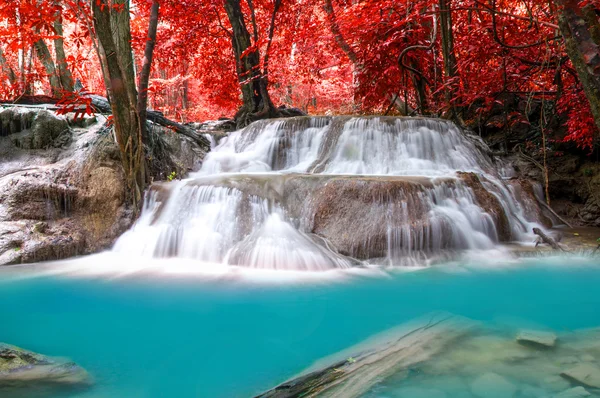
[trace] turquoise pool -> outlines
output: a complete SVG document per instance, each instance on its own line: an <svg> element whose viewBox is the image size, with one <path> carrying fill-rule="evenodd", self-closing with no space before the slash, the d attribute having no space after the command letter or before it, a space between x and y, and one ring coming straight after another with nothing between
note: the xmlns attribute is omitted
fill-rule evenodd
<svg viewBox="0 0 600 398"><path fill-rule="evenodd" d="M292 377L319 359L349 347L377 333L435 310L447 311L492 325L510 328L522 327L550 329L557 333L600 326L600 263L589 259L563 257L532 259L506 265L463 267L454 264L410 272L339 273L313 279L259 280L240 275L205 276L201 274L165 274L150 272L115 275L108 272L99 274L48 273L25 268L0 269L0 340L48 355L69 357L93 374L95 382L91 388L72 390L53 390L52 397L249 397L264 391ZM36 392L17 390L0 391L2 397L32 397ZM369 396L391 396L388 388L378 395L375 389Z"/></svg>

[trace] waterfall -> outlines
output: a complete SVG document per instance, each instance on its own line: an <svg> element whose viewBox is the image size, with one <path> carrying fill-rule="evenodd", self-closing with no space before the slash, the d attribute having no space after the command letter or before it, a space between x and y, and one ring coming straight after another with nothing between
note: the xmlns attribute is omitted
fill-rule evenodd
<svg viewBox="0 0 600 398"><path fill-rule="evenodd" d="M522 188L521 182L508 178L514 174L507 165L495 166L483 142L466 134L451 122L427 118L339 117L305 117L259 121L222 139L205 158L202 168L185 180L152 185L138 222L116 242L113 250L140 256L189 258L229 266L316 271L366 265L392 266L422 264L433 258L466 250L490 250L503 242L520 241L530 238L529 231L547 221L538 207L534 187Z"/></svg>

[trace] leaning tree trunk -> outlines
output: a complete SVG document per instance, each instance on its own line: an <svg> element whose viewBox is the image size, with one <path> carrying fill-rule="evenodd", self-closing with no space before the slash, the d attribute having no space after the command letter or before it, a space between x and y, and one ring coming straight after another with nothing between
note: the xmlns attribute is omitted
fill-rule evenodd
<svg viewBox="0 0 600 398"><path fill-rule="evenodd" d="M142 138L147 141L146 121L147 113L148 91L150 73L156 39L157 29L159 14L159 4L158 0L154 0L151 7L148 32L144 55L139 81L139 90L137 104L137 110L139 115L141 132Z"/></svg>
<svg viewBox="0 0 600 398"><path fill-rule="evenodd" d="M59 7L56 20L53 25L57 37L54 41L57 71L61 86L64 91L71 92L73 91L73 79L67 63L64 47L62 19L62 13Z"/></svg>
<svg viewBox="0 0 600 398"><path fill-rule="evenodd" d="M92 9L94 20L94 28L100 45L99 48L102 53L99 58L107 75L106 79L109 83L107 90L111 104L114 124L115 136L120 152L129 190L129 194L135 209L139 210L141 203L142 193L145 187L145 168L142 136L139 115L136 108L137 94L135 90L135 83L127 80L134 75L133 68L133 59L131 51L119 50L117 43L124 43L123 36L128 37L129 27L129 13L125 10L117 10L110 5L109 0L97 0L92 2Z"/></svg>
<svg viewBox="0 0 600 398"><path fill-rule="evenodd" d="M256 50L242 56L245 50L249 48L252 44L251 36L246 26L243 13L241 7L240 0L224 0L224 6L233 30L231 38L236 62L236 69L242 93L242 99L243 103L235 118L238 127L242 127L257 119L275 117L278 115L277 110L273 104L268 93L267 86L267 81L262 74L260 63L260 57L258 47Z"/></svg>
<svg viewBox="0 0 600 398"><path fill-rule="evenodd" d="M50 84L53 96L57 98L61 97L61 86L53 59L49 50L43 39L40 39L34 43L34 47L36 51L38 58L44 67L49 79Z"/></svg>
<svg viewBox="0 0 600 398"><path fill-rule="evenodd" d="M364 67L357 54L347 42L344 37L339 26L333 5L332 0L325 0L324 3L323 8L327 16L330 31L333 35L334 39L340 48L346 55L351 62L353 67L353 103L356 112L362 108L362 104L360 100L360 96L358 95L359 83L358 77Z"/></svg>
<svg viewBox="0 0 600 398"><path fill-rule="evenodd" d="M591 26L587 23L584 12L578 5L577 0L557 0L561 7L558 12L559 26L565 42L567 53L578 75L589 103L591 111L597 127L600 131L600 50L599 43L594 42L594 34L598 24L597 20L589 22L596 22ZM595 137L594 142L598 139Z"/></svg>
<svg viewBox="0 0 600 398"><path fill-rule="evenodd" d="M4 55L2 48L0 48L0 70L1 68L3 74L7 77L10 84L13 85L17 83L17 78L15 73L8 63Z"/></svg>

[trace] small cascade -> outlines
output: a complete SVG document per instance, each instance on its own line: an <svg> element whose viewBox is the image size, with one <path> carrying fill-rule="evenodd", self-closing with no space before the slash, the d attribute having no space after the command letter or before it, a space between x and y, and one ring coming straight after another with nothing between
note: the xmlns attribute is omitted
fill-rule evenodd
<svg viewBox="0 0 600 398"><path fill-rule="evenodd" d="M518 180L507 180L511 173L509 166L495 168L483 142L464 133L451 122L423 118L367 117L301 117L259 121L222 139L206 157L201 170L183 181L155 184L148 195L142 214L135 226L118 240L113 250L139 256L191 258L211 263L269 269L319 271L365 265L394 266L422 264L434 258L466 250L491 250L501 243L527 239L532 228L548 222L538 205L534 186L523 188Z"/></svg>

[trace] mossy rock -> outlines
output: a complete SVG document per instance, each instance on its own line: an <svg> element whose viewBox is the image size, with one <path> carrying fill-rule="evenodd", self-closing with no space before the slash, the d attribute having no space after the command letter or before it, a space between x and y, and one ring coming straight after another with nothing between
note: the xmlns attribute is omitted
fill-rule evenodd
<svg viewBox="0 0 600 398"><path fill-rule="evenodd" d="M35 353L18 347L3 343L0 343L0 387L24 385L29 386L34 383L54 383L74 385L75 384L90 384L90 378L87 372L82 368L73 362L67 360L53 359L41 354Z"/></svg>
<svg viewBox="0 0 600 398"><path fill-rule="evenodd" d="M44 365L49 363L44 356L21 348L3 343L0 343L0 373L11 372L16 371L16 370L34 365Z"/></svg>

